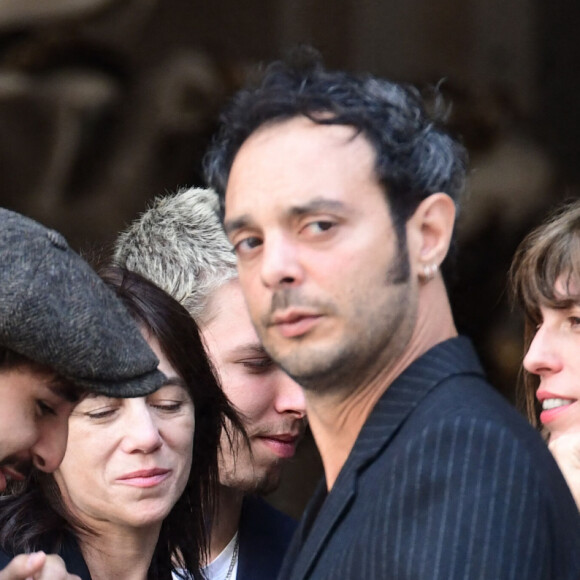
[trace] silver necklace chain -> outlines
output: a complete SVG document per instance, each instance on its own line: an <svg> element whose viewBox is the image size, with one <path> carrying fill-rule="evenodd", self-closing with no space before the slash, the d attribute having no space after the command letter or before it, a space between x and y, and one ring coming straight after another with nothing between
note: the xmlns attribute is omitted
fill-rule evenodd
<svg viewBox="0 0 580 580"><path fill-rule="evenodd" d="M231 580L234 568L236 564L238 559L239 549L239 534L236 539L232 556L230 562L229 568L224 580Z"/></svg>

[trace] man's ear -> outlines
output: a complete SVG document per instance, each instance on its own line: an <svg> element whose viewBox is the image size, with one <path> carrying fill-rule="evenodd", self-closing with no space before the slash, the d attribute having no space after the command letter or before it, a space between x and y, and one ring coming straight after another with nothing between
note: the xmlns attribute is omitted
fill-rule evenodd
<svg viewBox="0 0 580 580"><path fill-rule="evenodd" d="M426 266L440 266L448 252L452 237L456 213L455 205L451 197L444 193L436 193L430 195L420 203L415 212L407 222L407 233L409 244L410 259L421 272Z"/></svg>

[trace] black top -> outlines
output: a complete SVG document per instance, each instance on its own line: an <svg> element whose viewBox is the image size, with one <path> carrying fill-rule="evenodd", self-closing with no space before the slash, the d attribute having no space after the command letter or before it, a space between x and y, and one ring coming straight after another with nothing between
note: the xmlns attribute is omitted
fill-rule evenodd
<svg viewBox="0 0 580 580"><path fill-rule="evenodd" d="M237 580L273 580L276 576L280 567L285 553L297 524L292 518L272 507L261 498L248 496L244 500L241 514L239 530L239 539L240 545ZM73 536L69 535L62 549L58 554L63 560L69 573L78 575L82 580L92 580L89 571L77 542ZM8 564L13 556L0 550L0 570Z"/></svg>
<svg viewBox="0 0 580 580"><path fill-rule="evenodd" d="M92 580L87 566L75 538L70 534L67 538L63 547L58 553L65 563L67 571L71 574L76 574L83 580ZM0 550L0 570L7 566L8 564L14 556Z"/></svg>
<svg viewBox="0 0 580 580"><path fill-rule="evenodd" d="M272 580L276 578L292 536L297 526L296 521L273 507L259 497L246 496L243 503L239 527L239 558L237 576L237 580Z"/></svg>

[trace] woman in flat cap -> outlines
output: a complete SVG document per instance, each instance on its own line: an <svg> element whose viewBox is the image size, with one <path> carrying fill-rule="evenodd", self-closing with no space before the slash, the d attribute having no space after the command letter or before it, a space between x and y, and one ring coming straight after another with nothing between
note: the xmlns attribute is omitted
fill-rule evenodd
<svg viewBox="0 0 580 580"><path fill-rule="evenodd" d="M211 515L217 478L218 444L225 417L239 427L239 421L219 387L193 320L180 304L163 291L139 275L114 267L103 272L103 278L116 292L139 325L145 338L159 359L159 368L167 377L167 384L151 394L126 399L96 394L84 397L73 410L69 423L69 442L63 462L53 475L36 473L25 482L21 492L2 498L0 505L0 544L7 560L15 553L42 550L58 553L63 559L68 571L84 579L167 580L189 571L190 577L201 578L199 570L207 549L206 520Z"/></svg>

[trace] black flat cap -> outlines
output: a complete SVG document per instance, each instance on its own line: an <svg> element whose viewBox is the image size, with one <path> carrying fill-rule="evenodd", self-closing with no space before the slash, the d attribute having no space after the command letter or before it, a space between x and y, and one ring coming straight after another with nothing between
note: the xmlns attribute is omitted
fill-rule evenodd
<svg viewBox="0 0 580 580"><path fill-rule="evenodd" d="M165 376L157 370L158 360L142 336L136 323L120 301L85 261L69 247L65 239L59 233L15 212L0 208L0 345L48 367L85 389L114 397L134 397L146 395L160 387L165 382Z"/></svg>

